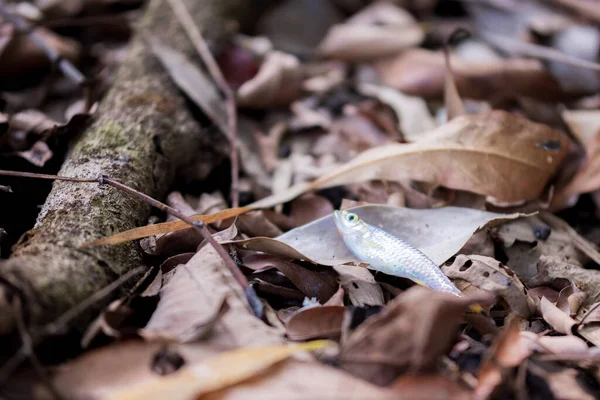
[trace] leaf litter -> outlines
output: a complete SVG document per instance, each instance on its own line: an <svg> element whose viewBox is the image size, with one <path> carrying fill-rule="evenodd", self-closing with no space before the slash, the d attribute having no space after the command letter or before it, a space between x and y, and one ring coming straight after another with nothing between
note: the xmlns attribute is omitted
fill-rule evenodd
<svg viewBox="0 0 600 400"><path fill-rule="evenodd" d="M255 21L256 30L242 31L229 27L227 39L209 44L238 107L238 134L231 154L220 144L221 160L238 153L241 172L238 187L241 207L229 207L230 182L224 178L228 163L200 173L194 164L180 169L166 204L205 224L213 239L223 245L266 311L258 319L249 307L245 293L213 248L188 223L157 213L142 227L93 239L81 251L135 241L150 271L127 294L113 299L87 328L77 357L48 366L48 378L33 383L32 398L50 398L49 386L72 399L207 398L418 398L485 399L541 397L575 399L599 397L600 291L598 140L600 128L598 81L597 26L600 7L577 1L472 2L468 1L378 2L286 0L273 5ZM80 130L95 115L97 95L87 99L70 85L63 89L44 53L7 20L0 28L0 72L3 88L0 121L0 159L27 161L31 168L49 168L65 152L64 138ZM456 298L384 273L356 257L345 245L331 217L336 209L348 209L367 222L413 245L436 263L464 294ZM228 136L231 122L225 93L205 66L143 31L147 46L201 119ZM95 13L115 12L100 1L26 2L17 13L44 23L34 30L65 59L90 69L86 37L53 28L53 23L79 23ZM46 80L33 88L10 88L11 79L41 74ZM469 304L481 304L486 316L469 313ZM99 60L118 59L118 53L104 49ZM470 30L471 37L461 37L455 26ZM26 367L15 380L28 376Z"/></svg>

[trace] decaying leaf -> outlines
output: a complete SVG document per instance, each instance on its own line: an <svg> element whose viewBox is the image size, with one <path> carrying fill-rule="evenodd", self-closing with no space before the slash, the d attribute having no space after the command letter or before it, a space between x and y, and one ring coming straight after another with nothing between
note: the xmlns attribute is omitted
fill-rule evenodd
<svg viewBox="0 0 600 400"><path fill-rule="evenodd" d="M368 205L350 208L369 224L377 226L394 235L413 244L439 265L456 253L464 245L474 232L507 220L518 218L520 214L499 214L465 208L449 207L437 209L420 210L381 205ZM352 262L360 262L346 247L334 224L332 215L292 230L274 239L264 238L252 238L234 242L242 248L261 251L290 258L308 260L325 265L339 265Z"/></svg>
<svg viewBox="0 0 600 400"><path fill-rule="evenodd" d="M256 108L263 108L271 106L286 105L297 99L300 93L302 84L303 72L300 64L297 58L289 54L272 50L265 58L256 76L243 84L237 91L237 97L238 103L241 107Z"/></svg>
<svg viewBox="0 0 600 400"><path fill-rule="evenodd" d="M184 265L179 266L163 276L163 284L160 294L160 300L156 310L143 330L145 337L189 338L191 332L213 318L226 298L230 309L213 325L213 345L239 346L243 343L261 343L263 339L272 344L274 336L266 325L249 313L243 296L237 296L232 293L232 287L240 288L225 269L222 260L211 246L205 246ZM235 327L243 325L245 329L233 337L225 332L232 330L238 331Z"/></svg>
<svg viewBox="0 0 600 400"><path fill-rule="evenodd" d="M375 280L372 274L365 268L357 266L347 265L341 265L337 266L333 266L334 270L339 274L339 283L347 293L351 304L358 306L364 306L368 305L373 306L384 305L384 300L383 293L380 285Z"/></svg>
<svg viewBox="0 0 600 400"><path fill-rule="evenodd" d="M297 341L320 339L336 339L340 337L342 329L342 323L346 309L342 306L321 306L301 310L294 314L289 320L286 325L286 332L289 339Z"/></svg>
<svg viewBox="0 0 600 400"><path fill-rule="evenodd" d="M483 298L460 298L421 287L413 287L390 302L381 313L369 318L355 330L341 346L339 360L341 367L355 375L379 385L389 384L400 374L407 371L430 371L444 354L450 351L457 338L457 330L462 320L462 316L470 304L482 301Z"/></svg>
<svg viewBox="0 0 600 400"><path fill-rule="evenodd" d="M534 298L529 295L525 287L514 273L500 262L492 258L483 256L472 255L468 256L464 255L458 255L450 265L446 265L442 267L443 272L449 277L453 279L459 279L467 281L478 288L486 290L493 293L498 296L505 302L508 307L508 311L523 318L527 318L536 313L536 302Z"/></svg>
<svg viewBox="0 0 600 400"><path fill-rule="evenodd" d="M536 199L541 196L545 187L567 152L567 141L564 136L548 127L501 111L493 111L489 113L469 115L456 118L427 134L427 139L423 138L416 143L388 145L367 150L349 162L332 170L311 183L295 185L282 194L271 196L251 204L252 207L267 207L287 201L307 191L377 179L389 181L415 180L429 182L455 189L465 190L493 197L499 201L511 202Z"/></svg>

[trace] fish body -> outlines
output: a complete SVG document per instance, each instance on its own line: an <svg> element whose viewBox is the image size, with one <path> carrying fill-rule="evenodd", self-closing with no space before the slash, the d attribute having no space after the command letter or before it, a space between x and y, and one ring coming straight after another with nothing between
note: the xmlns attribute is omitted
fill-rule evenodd
<svg viewBox="0 0 600 400"><path fill-rule="evenodd" d="M355 214L347 211L334 211L334 220L337 228L349 250L360 260L369 264L372 268L387 274L409 279L420 285L429 287L435 290L461 296L461 292L431 259L415 247L379 228L365 222Z"/></svg>

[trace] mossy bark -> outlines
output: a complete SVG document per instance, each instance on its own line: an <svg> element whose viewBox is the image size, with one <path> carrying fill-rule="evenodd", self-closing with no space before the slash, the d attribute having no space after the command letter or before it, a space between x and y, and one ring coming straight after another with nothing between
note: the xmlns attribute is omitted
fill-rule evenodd
<svg viewBox="0 0 600 400"><path fill-rule="evenodd" d="M138 35L133 39L126 59L120 69L113 86L101 103L96 121L74 142L60 171L61 176L95 177L105 174L149 195L159 198L165 194L177 168L189 163L194 157L205 157L211 154L214 138L193 118L184 99L145 42L142 31L150 32L167 45L197 59L193 48L165 0L151 0L140 24ZM87 241L142 225L146 222L150 212L149 206L111 187L94 184L55 182L33 229L26 233L15 247L12 257L0 265L0 316L9 313L10 296L20 295L25 306L26 318L33 330L53 320L124 273L143 263L134 245L130 243L118 246L82 249L78 246ZM252 17L257 2L244 0L184 0L199 27L209 40L221 38L228 20ZM13 329L11 318L0 318L0 332L7 333Z"/></svg>

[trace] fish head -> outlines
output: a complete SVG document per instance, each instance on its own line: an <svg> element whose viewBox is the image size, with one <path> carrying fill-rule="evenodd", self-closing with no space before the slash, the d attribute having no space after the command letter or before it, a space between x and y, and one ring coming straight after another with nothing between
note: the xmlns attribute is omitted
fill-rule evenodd
<svg viewBox="0 0 600 400"><path fill-rule="evenodd" d="M345 210L338 211L336 210L333 215L335 224L340 235L345 238L352 237L362 237L369 232L368 226L358 215L349 211Z"/></svg>

